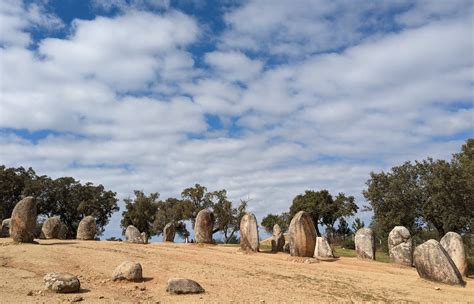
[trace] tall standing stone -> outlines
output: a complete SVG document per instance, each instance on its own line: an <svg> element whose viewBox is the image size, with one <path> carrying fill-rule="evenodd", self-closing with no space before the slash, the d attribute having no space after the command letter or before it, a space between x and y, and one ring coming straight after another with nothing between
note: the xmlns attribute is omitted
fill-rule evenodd
<svg viewBox="0 0 474 304"><path fill-rule="evenodd" d="M92 216L87 216L81 220L78 227L77 232L76 238L80 240L94 240L97 231L96 222L95 218Z"/></svg>
<svg viewBox="0 0 474 304"><path fill-rule="evenodd" d="M256 218L254 214L250 213L246 213L242 218L240 224L240 241L241 249L243 250L257 252L259 251L259 241L258 226Z"/></svg>
<svg viewBox="0 0 474 304"><path fill-rule="evenodd" d="M174 223L170 222L171 223L166 224L163 230L163 242L174 242L175 235L176 231L175 232L175 227Z"/></svg>
<svg viewBox="0 0 474 304"><path fill-rule="evenodd" d="M49 218L45 220L42 226L42 235L43 235L45 239L58 239L61 227L61 223L60 218L59 216L55 216Z"/></svg>
<svg viewBox="0 0 474 304"><path fill-rule="evenodd" d="M133 243L142 244L146 243L146 240L144 240L143 236L140 232L135 226L131 225L129 225L126 230L125 233L125 241L128 242ZM145 236L146 238L146 233Z"/></svg>
<svg viewBox="0 0 474 304"><path fill-rule="evenodd" d="M316 242L314 256L316 258L334 258L334 255L332 249L327 241L325 237L317 237Z"/></svg>
<svg viewBox="0 0 474 304"><path fill-rule="evenodd" d="M196 218L194 230L195 234L195 241L198 243L208 243L208 244L212 243L212 238L214 223L214 218L213 213L206 209L203 209L198 213Z"/></svg>
<svg viewBox="0 0 474 304"><path fill-rule="evenodd" d="M368 228L361 228L356 232L355 239L355 247L358 258L375 260L375 237L372 229Z"/></svg>
<svg viewBox="0 0 474 304"><path fill-rule="evenodd" d="M299 211L293 218L290 223L289 228L288 237L289 235L289 243L290 255L294 256L309 257L313 257L314 253L315 246L316 240L316 233L314 225L311 217L305 211Z"/></svg>
<svg viewBox="0 0 474 304"><path fill-rule="evenodd" d="M415 248L413 256L413 262L420 277L426 279L447 284L458 285L464 286L465 284L459 271L453 261L448 254L443 248L440 243L435 240L431 239L420 245Z"/></svg>
<svg viewBox="0 0 474 304"><path fill-rule="evenodd" d="M440 241L441 245L453 261L458 269L462 276L467 276L467 262L465 250L462 238L458 233L452 232L448 232Z"/></svg>
<svg viewBox="0 0 474 304"><path fill-rule="evenodd" d="M13 210L11 220L10 234L14 241L19 242L29 243L33 242L36 225L37 213L37 208L36 203L33 197L26 197L16 204Z"/></svg>
<svg viewBox="0 0 474 304"><path fill-rule="evenodd" d="M8 219L4 219L1 224L0 237L10 237L10 234L11 220L9 217Z"/></svg>
<svg viewBox="0 0 474 304"><path fill-rule="evenodd" d="M412 266L412 239L409 230L405 227L401 226L397 226L393 228L388 237L388 244L390 259L391 262L407 266Z"/></svg>
<svg viewBox="0 0 474 304"><path fill-rule="evenodd" d="M284 251L285 239L283 232L278 224L275 224L273 228L272 240L271 241L272 248L272 252L282 252Z"/></svg>

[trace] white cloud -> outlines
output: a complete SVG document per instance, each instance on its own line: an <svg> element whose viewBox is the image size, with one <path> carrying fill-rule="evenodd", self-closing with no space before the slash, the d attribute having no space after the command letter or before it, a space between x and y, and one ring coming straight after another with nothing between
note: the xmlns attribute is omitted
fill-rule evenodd
<svg viewBox="0 0 474 304"><path fill-rule="evenodd" d="M307 189L327 188L333 193L343 191L359 199L369 172L388 168L406 160L432 157L447 158L464 142L457 134L471 133L474 128L472 117L473 33L470 15L439 5L434 8L406 3L303 2L267 1L249 2L226 13L226 26L215 48L200 57L189 48L202 41L202 27L194 18L164 6L167 11L158 14L139 10L129 2L114 1L121 11L117 16L74 21L69 36L62 38L48 38L38 41L38 50L27 48L31 38L28 29L37 24L48 27L48 11L9 1L0 13L7 17L3 46L0 50L1 92L0 128L56 131L34 143L5 131L0 134L0 156L7 166L32 166L40 173L55 177L67 175L105 185L123 197L138 189L162 193L162 197L177 196L183 188L200 183L212 190L226 188L233 200L250 197L250 208L260 218L267 213L285 211L295 195ZM377 20L377 8L384 17L394 7L409 7L393 20L403 26L398 32L386 32L383 27L370 34L359 29L369 26L381 26L384 19ZM220 127L206 124L206 113L219 117ZM343 47L344 51L326 52ZM281 61L280 54L291 58ZM118 216L111 225L116 229Z"/></svg>

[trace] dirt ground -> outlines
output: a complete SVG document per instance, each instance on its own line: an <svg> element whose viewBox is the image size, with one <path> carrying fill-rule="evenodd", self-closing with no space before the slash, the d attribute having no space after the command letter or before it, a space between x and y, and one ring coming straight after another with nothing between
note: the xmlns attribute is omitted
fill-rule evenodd
<svg viewBox="0 0 474 304"><path fill-rule="evenodd" d="M236 247L214 246L201 246L194 244L155 243L146 245L101 241L85 241L39 240L39 244L13 244L11 239L0 239L0 303L65 303L78 296L83 298L82 303L254 303L365 302L474 302L474 279L468 277L466 288L433 283L420 279L414 269L380 262L362 261L355 258L342 258L333 262L305 263L303 258L293 258L284 253L273 254L269 253L243 254ZM80 277L82 290L79 294L55 294L44 290L43 275L52 271L73 273ZM125 260L139 261L143 268L144 282L112 282L110 277L115 267ZM193 295L171 295L166 292L167 279L179 277L193 279L199 282L206 290L205 294Z"/></svg>

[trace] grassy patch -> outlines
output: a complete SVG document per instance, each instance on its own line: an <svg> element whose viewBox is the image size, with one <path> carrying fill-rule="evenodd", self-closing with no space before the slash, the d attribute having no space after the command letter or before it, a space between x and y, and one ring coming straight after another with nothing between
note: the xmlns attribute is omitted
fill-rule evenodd
<svg viewBox="0 0 474 304"><path fill-rule="evenodd" d="M343 248L339 246L334 246L333 249L336 256L343 257L356 257L357 255L355 250ZM390 262L389 255L386 253L382 251L376 251L376 261L378 261L388 263Z"/></svg>

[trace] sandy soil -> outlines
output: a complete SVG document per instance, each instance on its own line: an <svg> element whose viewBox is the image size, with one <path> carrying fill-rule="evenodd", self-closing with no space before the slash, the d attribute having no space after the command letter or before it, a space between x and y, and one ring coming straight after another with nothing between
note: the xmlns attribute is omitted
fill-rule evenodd
<svg viewBox="0 0 474 304"><path fill-rule="evenodd" d="M80 241L40 240L39 244L13 244L11 239L0 239L0 303L65 303L77 296L84 298L83 303L167 303L171 302L194 303L288 303L311 302L430 302L474 302L474 279L469 278L465 288L433 283L420 279L414 268L406 268L391 264L358 260L354 258L341 258L335 262L304 263L304 259L291 257L283 253L273 254L269 253L241 254L236 247L212 246L201 246L194 244L172 244L157 243L142 245L102 241ZM78 294L55 294L44 290L42 277L49 271L69 272L79 276L83 290ZM142 265L145 281L137 283L131 282L114 282L109 279L115 267L125 260L139 261ZM206 289L206 293L198 295L170 295L165 291L167 279L175 277L182 277L196 280Z"/></svg>

